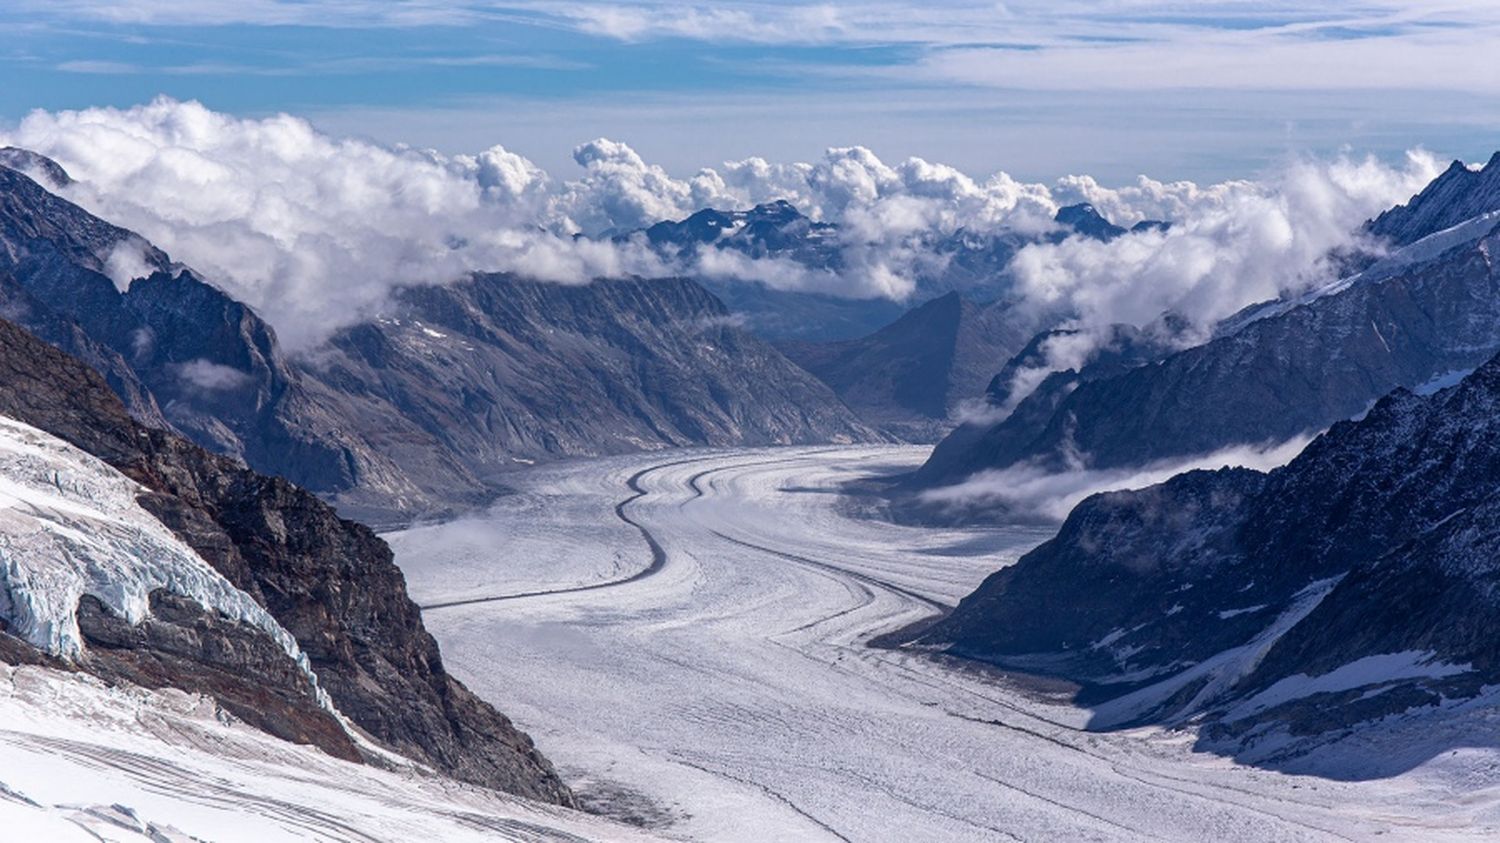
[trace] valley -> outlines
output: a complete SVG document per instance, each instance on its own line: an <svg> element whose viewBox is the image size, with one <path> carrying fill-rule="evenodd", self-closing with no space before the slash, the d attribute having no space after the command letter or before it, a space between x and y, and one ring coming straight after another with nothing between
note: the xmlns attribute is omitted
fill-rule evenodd
<svg viewBox="0 0 1500 843"><path fill-rule="evenodd" d="M1052 529L1033 527L911 528L868 518L837 490L856 478L911 470L928 451L900 445L682 451L564 462L514 472L504 479L513 490L483 515L386 535L453 673L482 696L501 705L553 761L584 804L667 835L716 840L1205 840L1340 840L1391 834L1401 839L1482 839L1498 824L1491 751L1468 749L1401 775L1358 782L1281 773L1194 751L1190 730L1084 731L1090 712L1072 705L1062 684L960 668L919 653L868 647L869 640L946 610L993 572L1051 536Z"/></svg>

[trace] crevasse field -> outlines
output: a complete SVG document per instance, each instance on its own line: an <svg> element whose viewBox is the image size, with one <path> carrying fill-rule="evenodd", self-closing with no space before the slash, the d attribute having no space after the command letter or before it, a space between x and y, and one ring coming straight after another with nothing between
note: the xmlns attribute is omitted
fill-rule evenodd
<svg viewBox="0 0 1500 843"><path fill-rule="evenodd" d="M926 450L899 446L688 451L556 464L519 471L509 482L517 489L484 515L388 535L452 672L518 720L592 806L674 837L708 840L1275 840L1480 838L1494 830L1494 788L1454 795L1453 771L1494 763L1488 755L1443 760L1398 777L1358 783L1270 772L1192 751L1192 734L1150 728L1096 734L1081 730L1089 714L1068 704L1065 690L1043 682L986 673L922 655L866 647L866 641L953 604L995 569L1012 561L1051 533L1040 529L916 529L860 518L835 493L845 480L915 466Z"/></svg>

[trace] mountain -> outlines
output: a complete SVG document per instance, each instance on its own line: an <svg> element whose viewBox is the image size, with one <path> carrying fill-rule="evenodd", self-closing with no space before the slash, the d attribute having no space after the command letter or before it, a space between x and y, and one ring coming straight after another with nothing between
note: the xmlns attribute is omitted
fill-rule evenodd
<svg viewBox="0 0 1500 843"><path fill-rule="evenodd" d="M1460 161L1453 161L1448 169L1407 203L1388 210L1367 224L1368 232L1397 246L1405 246L1478 216L1500 208L1500 151L1484 166L1476 171Z"/></svg>
<svg viewBox="0 0 1500 843"><path fill-rule="evenodd" d="M754 259L777 258L815 272L836 273L844 267L844 250L838 225L812 220L783 199L742 210L703 209L682 220L661 221L639 232L617 235L617 240L642 236L651 247L667 257L694 257L706 249L733 251ZM859 337L890 323L904 312L904 306L884 298L857 299L806 291L777 289L761 283L711 276L699 281L725 302L750 330L771 341L834 341Z"/></svg>
<svg viewBox="0 0 1500 843"><path fill-rule="evenodd" d="M328 505L284 480L256 474L234 460L210 453L172 433L138 424L97 372L8 322L0 322L0 462L9 503L0 513L0 546L9 560L0 576L0 656L11 663L38 663L92 672L111 682L184 689L213 696L224 709L271 734L321 747L336 757L380 761L380 753L364 750L370 740L457 779L551 802L571 804L571 796L525 734L446 673L435 641L426 631L387 546L368 529L337 517ZM360 731L345 730L343 716Z"/></svg>
<svg viewBox="0 0 1500 843"><path fill-rule="evenodd" d="M945 485L982 469L1029 463L1058 468L1080 464L1094 468L1121 467L1208 454L1229 446L1274 444L1312 433L1365 411L1377 398L1394 388L1431 389L1473 369L1500 348L1500 283L1490 257L1500 242L1500 220L1485 214L1410 244L1357 274L1301 297L1254 308L1224 323L1208 343L1139 360L1140 365L1105 376L1078 380L1067 373L1047 381L999 422L961 429L939 445L914 480L921 485Z"/></svg>
<svg viewBox="0 0 1500 843"><path fill-rule="evenodd" d="M617 453L672 446L796 444L879 440L827 387L758 338L736 326L723 304L688 279L621 279L573 285L528 281L507 275L480 274L456 284L402 290L387 317L343 331L303 363L303 372L322 404L341 407L345 424L423 487L445 483L451 469L431 457L451 454L469 476L488 481L518 460Z"/></svg>
<svg viewBox="0 0 1500 843"><path fill-rule="evenodd" d="M1060 208L1054 218L1056 222L1065 227L1069 233L1075 233L1106 242L1113 240L1129 232L1128 230L1111 222L1097 211L1091 204L1081 203Z"/></svg>
<svg viewBox="0 0 1500 843"><path fill-rule="evenodd" d="M199 444L290 480L371 518L400 519L476 506L495 492L495 472L520 460L686 445L770 444L877 439L827 388L737 325L723 305L699 286L684 279L599 281L570 287L484 274L444 287L414 287L397 293L391 313L341 333L324 346L293 357L282 351L271 328L256 314L137 236L92 215L0 163L0 313L99 370L142 424L181 432ZM3 158L62 187L68 176L42 157L12 150Z"/></svg>
<svg viewBox="0 0 1500 843"><path fill-rule="evenodd" d="M1001 303L978 305L954 291L915 307L893 323L863 338L829 343L784 343L779 346L788 357L830 386L863 420L907 441L934 441L953 425L950 421L963 403L980 397L998 362L1012 356L1029 335L1024 322Z"/></svg>
<svg viewBox="0 0 1500 843"><path fill-rule="evenodd" d="M104 374L138 420L156 427L169 427L216 451L240 457L261 470L286 477L315 491L331 493L359 484L385 486L391 494L413 493L377 454L357 450L358 444L341 433L337 413L310 400L300 379L280 349L271 328L252 311L204 281L135 234L105 222L53 194L18 171L0 165L0 313L88 363Z"/></svg>
<svg viewBox="0 0 1500 843"><path fill-rule="evenodd" d="M1490 360L1457 385L1427 396L1400 389L1379 401L1361 420L1337 423L1286 466L1266 474L1240 469L1191 472L1145 490L1095 495L1076 507L1055 538L988 580L916 640L967 657L1064 676L1084 685L1080 699L1096 708L1095 727L1144 722L1201 722L1205 745L1260 759L1288 758L1361 724L1406 713L1435 714L1500 682L1500 663L1492 643L1500 626L1500 409L1500 358Z"/></svg>
<svg viewBox="0 0 1500 843"><path fill-rule="evenodd" d="M759 339L736 327L723 305L694 282L681 279L600 281L576 286L527 281L506 275L481 274L459 284L401 290L389 316L344 331L304 363L304 371L325 402L340 405L351 428L373 441L401 443L387 451L404 472L422 482L439 481L448 468L425 462L434 453L458 454L468 475L487 478L523 459L622 452L663 446L803 443L864 440L875 436L824 386Z"/></svg>

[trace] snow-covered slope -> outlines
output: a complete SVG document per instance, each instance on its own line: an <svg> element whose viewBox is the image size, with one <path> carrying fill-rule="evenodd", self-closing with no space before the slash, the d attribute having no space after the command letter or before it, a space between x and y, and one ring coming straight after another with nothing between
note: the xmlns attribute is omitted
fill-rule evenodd
<svg viewBox="0 0 1500 843"><path fill-rule="evenodd" d="M163 588L234 620L255 626L272 638L311 677L311 671L294 638L266 611L226 579L143 508L135 499L144 489L101 460L45 432L0 415L0 615L11 634L50 654L72 659L82 655L83 642L78 623L78 602L86 593L132 624L148 615L150 593Z"/></svg>
<svg viewBox="0 0 1500 843"><path fill-rule="evenodd" d="M225 716L211 699L174 690L154 691L106 686L92 677L35 666L0 666L0 840L54 843L139 843L329 841L627 841L648 839L644 834L588 815L527 801L412 770L394 772L339 761L315 749L285 743Z"/></svg>

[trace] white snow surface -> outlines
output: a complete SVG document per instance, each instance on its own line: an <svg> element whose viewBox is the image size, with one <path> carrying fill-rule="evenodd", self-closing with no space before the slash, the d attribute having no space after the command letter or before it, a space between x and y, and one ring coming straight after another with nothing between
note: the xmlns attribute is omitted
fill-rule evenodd
<svg viewBox="0 0 1500 843"><path fill-rule="evenodd" d="M84 649L76 618L79 599L86 594L96 597L115 614L137 624L149 613L149 594L160 588L268 633L317 685L306 658L293 638L270 614L218 572L136 502L143 488L101 460L50 434L0 415L0 614L10 622L10 633L53 655L76 658Z"/></svg>
<svg viewBox="0 0 1500 843"><path fill-rule="evenodd" d="M0 666L0 840L22 843L175 843L193 840L221 843L275 843L279 841L437 841L465 843L496 841L632 841L648 839L647 834L589 815L514 798L408 768L397 773L335 759L314 748L287 743L233 720L205 697L174 690L154 691L108 687L92 677L43 668Z"/></svg>
<svg viewBox="0 0 1500 843"><path fill-rule="evenodd" d="M527 729L580 793L597 804L648 819L663 833L710 841L1235 840L1488 839L1500 832L1500 750L1482 746L1434 758L1422 729L1402 731L1400 748L1380 747L1381 758L1411 757L1411 764L1370 782L1293 775L1195 751L1192 730L1087 731L1092 713L1074 706L1063 683L994 672L916 652L868 648L870 638L932 615L1049 535L1044 529L919 529L872 520L836 493L841 483L873 473L913 469L928 453L921 448L854 446L674 452L550 464L517 471L506 479L516 491L485 516L388 535L451 671ZM615 516L621 502L624 514L648 530L664 550L664 563L653 570L643 535ZM1215 666L1215 674L1234 675L1258 656L1253 646ZM1332 582L1310 589L1297 608L1310 611Z"/></svg>

